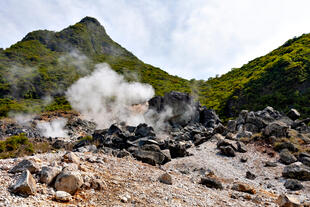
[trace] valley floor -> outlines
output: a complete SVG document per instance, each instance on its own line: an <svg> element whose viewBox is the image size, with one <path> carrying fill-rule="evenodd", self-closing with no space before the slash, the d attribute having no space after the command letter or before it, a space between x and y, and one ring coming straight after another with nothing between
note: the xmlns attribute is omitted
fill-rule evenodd
<svg viewBox="0 0 310 207"><path fill-rule="evenodd" d="M271 157L261 149L251 144L247 145L247 153L238 153L236 157L232 158L222 156L217 153L216 142L211 140L189 150L194 155L187 157L175 159L160 167L153 166L137 161L131 157L118 158L100 152L96 153L87 152L83 153L74 153L81 159L76 164L85 182L88 178L95 177L102 181L104 190L98 190L83 188L74 195L71 201L64 203L54 201L54 189L38 182L36 195L24 198L10 193L7 188L13 183L17 176L7 172L20 161L26 158L6 159L0 160L0 206L99 206L220 206L277 206L276 201L281 193L293 194L298 199L304 201L310 201L310 181L303 182L304 190L289 192L283 186L284 180L280 177L284 166L278 162L277 167L264 167L265 161L276 161L279 157ZM54 152L25 157L36 163L39 167L51 165L65 167L72 164L61 161L65 152ZM211 172L222 182L224 189L222 190L208 188L199 184L200 178ZM247 183L256 191L254 195L237 191L230 189L235 182ZM172 177L172 185L163 184L157 180L164 172L168 172ZM252 180L245 178L246 171L250 171L256 175L256 179ZM246 163L239 162L241 157L248 158Z"/></svg>

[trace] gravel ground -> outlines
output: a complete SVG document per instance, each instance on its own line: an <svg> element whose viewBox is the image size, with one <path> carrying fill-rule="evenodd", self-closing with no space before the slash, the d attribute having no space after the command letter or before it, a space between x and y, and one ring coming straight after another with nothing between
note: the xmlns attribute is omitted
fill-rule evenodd
<svg viewBox="0 0 310 207"><path fill-rule="evenodd" d="M8 170L18 163L23 158L13 159L6 159L0 160L0 206L242 206L246 207L255 206L276 206L275 201L279 194L283 192L294 194L302 200L310 200L310 182L303 182L304 189L293 193L286 190L283 186L284 181L281 176L284 165L278 163L278 166L274 168L268 168L264 167L264 161L277 161L277 157L270 157L265 153L260 152L255 145L247 145L248 152L243 154L239 153L234 158L230 158L222 156L217 153L215 142L210 141L189 150L194 155L188 157L175 159L165 165L160 167L152 166L137 161L130 157L122 158L118 158L100 153L75 153L81 160L79 164L79 168L85 180L90 176L98 176L104 183L104 191L99 191L82 189L74 195L72 201L65 203L60 203L53 200L55 191L52 187L48 187L44 184L37 184L37 191L36 195L25 198L8 193L8 186L13 183L17 176L8 173ZM25 158L34 160L41 167L45 165L54 165L65 166L61 159L65 152L40 154ZM212 170L224 186L223 190L210 189L198 183L201 177L207 173ZM231 190L231 187L235 181L249 184L255 188L257 193L254 195ZM173 180L173 185L164 184L158 181L158 177L165 172L169 172ZM245 178L246 171L250 171L258 177L254 180L250 180ZM240 163L241 156L249 158L246 163ZM88 157L99 161L96 163L91 163L87 161Z"/></svg>

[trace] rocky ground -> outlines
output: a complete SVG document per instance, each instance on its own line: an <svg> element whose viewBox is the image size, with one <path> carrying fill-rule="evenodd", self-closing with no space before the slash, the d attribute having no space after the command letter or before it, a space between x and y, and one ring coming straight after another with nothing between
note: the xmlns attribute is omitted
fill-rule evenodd
<svg viewBox="0 0 310 207"><path fill-rule="evenodd" d="M242 111L237 119L229 121L224 125L213 110L202 107L186 94L173 92L162 97L156 97L149 102L149 109L155 121L162 120L162 113L167 106L172 108L172 115L165 117L160 133L146 124L135 126L128 126L124 123L114 124L107 129L97 129L95 124L82 118L77 114L66 113L43 115L32 120L31 125L24 126L9 120L1 120L1 134L3 138L23 132L34 142L48 140L47 152L39 151L31 156L4 159L0 160L0 206L310 206L310 148L310 128L307 124L308 119L301 120L299 112L293 109L287 114L283 114L270 107L258 112ZM70 136L66 137L52 138L42 136L36 127L36 123L43 120L47 121L55 117L65 117L68 121L65 127ZM3 142L1 150L10 149L12 140L3 148Z"/></svg>

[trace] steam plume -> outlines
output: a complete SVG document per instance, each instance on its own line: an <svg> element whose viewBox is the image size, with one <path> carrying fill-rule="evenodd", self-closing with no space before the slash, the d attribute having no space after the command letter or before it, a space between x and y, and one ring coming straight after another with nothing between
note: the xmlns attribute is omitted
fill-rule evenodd
<svg viewBox="0 0 310 207"><path fill-rule="evenodd" d="M64 128L67 122L67 119L62 118L58 118L58 119L53 120L50 122L41 122L37 123L37 128L40 130L41 134L42 135L46 137L68 137L67 131Z"/></svg>
<svg viewBox="0 0 310 207"><path fill-rule="evenodd" d="M143 114L132 111L132 105L146 102L148 100L154 96L154 89L149 85L136 82L129 82L124 79L125 78L112 70L108 64L98 64L95 68L94 72L88 76L82 78L75 82L66 92L66 96L72 107L97 123L98 127L107 127L116 122L124 121L130 125L136 125L145 122Z"/></svg>

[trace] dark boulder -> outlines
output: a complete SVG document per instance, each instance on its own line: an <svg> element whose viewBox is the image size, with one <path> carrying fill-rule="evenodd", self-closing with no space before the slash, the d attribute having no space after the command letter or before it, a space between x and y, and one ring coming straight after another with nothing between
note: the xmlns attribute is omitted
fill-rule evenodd
<svg viewBox="0 0 310 207"><path fill-rule="evenodd" d="M246 174L246 178L252 180L254 180L256 177L257 176L249 171L247 171Z"/></svg>
<svg viewBox="0 0 310 207"><path fill-rule="evenodd" d="M159 113L167 111L171 111L171 113L167 116L165 121L174 127L183 126L185 126L190 123L198 122L199 120L199 113L198 111L199 103L194 101L194 98L187 93L184 93L172 91L172 92L167 93L162 97L156 97L152 98L149 102L149 111L153 111Z"/></svg>
<svg viewBox="0 0 310 207"><path fill-rule="evenodd" d="M171 158L183 157L188 156L190 155L188 151L186 150L186 146L185 144L181 144L181 143L176 142L174 143L170 143L168 147L170 152Z"/></svg>
<svg viewBox="0 0 310 207"><path fill-rule="evenodd" d="M216 128L214 127L221 122L221 121L218 116L213 109L207 109L206 107L202 107L200 110L200 118L199 122L202 124L206 127Z"/></svg>
<svg viewBox="0 0 310 207"><path fill-rule="evenodd" d="M210 177L203 177L205 178L201 178L200 182L198 183L204 185L209 188L222 189L223 189L223 185L222 184L218 179Z"/></svg>
<svg viewBox="0 0 310 207"><path fill-rule="evenodd" d="M140 148L129 148L129 150L133 156L134 157L138 160L151 165L161 164L165 164L166 160L166 156L164 153L155 151L149 151L143 150Z"/></svg>
<svg viewBox="0 0 310 207"><path fill-rule="evenodd" d="M297 161L297 158L291 153L290 152L288 149L284 149L280 152L279 156L280 154L280 158L279 161L284 164L287 165L288 165Z"/></svg>
<svg viewBox="0 0 310 207"><path fill-rule="evenodd" d="M295 109L291 109L287 114L288 117L294 121L300 117L300 113Z"/></svg>
<svg viewBox="0 0 310 207"><path fill-rule="evenodd" d="M143 124L145 123L141 124L140 124L136 127L135 132L135 136L139 138L144 137L155 137L155 134L153 128L151 126L147 126L147 124Z"/></svg>
<svg viewBox="0 0 310 207"><path fill-rule="evenodd" d="M300 181L293 179L288 179L284 184L285 188L293 191L301 190L303 187L303 186Z"/></svg>
<svg viewBox="0 0 310 207"><path fill-rule="evenodd" d="M29 170L30 173L35 173L39 171L38 168L34 162L30 160L25 159L23 160L16 165L10 170L9 169L9 173L15 173L13 174L17 173L22 172L26 170Z"/></svg>
<svg viewBox="0 0 310 207"><path fill-rule="evenodd" d="M295 179L303 181L310 181L310 167L306 166L301 163L293 163L293 164L286 166L283 171L282 174L283 177Z"/></svg>
<svg viewBox="0 0 310 207"><path fill-rule="evenodd" d="M235 153L234 149L230 146L220 146L219 148L222 155L229 157L234 157L236 156Z"/></svg>
<svg viewBox="0 0 310 207"><path fill-rule="evenodd" d="M264 129L263 134L266 136L285 137L287 137L288 132L288 128L290 128L283 122L279 121L275 121L271 123Z"/></svg>

